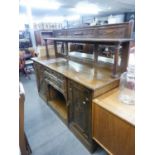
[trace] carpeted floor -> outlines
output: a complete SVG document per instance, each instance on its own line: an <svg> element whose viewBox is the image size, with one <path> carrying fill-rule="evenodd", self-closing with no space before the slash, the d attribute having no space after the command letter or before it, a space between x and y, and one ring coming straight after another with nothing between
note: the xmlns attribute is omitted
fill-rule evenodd
<svg viewBox="0 0 155 155"><path fill-rule="evenodd" d="M37 90L36 82L34 73L30 74L31 79L30 80L22 75L20 75L20 80L23 84L25 91L26 96L25 107L25 129L32 151L32 155L89 155L91 154L83 145L73 134L67 127L57 116L45 103L39 96ZM103 149L99 148L98 148L96 152L93 153L93 155L107 155Z"/></svg>

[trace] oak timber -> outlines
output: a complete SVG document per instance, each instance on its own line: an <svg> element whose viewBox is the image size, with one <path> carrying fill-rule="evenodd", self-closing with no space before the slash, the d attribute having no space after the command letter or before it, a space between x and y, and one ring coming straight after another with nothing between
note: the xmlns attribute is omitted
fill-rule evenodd
<svg viewBox="0 0 155 155"><path fill-rule="evenodd" d="M49 59L45 59L41 60L41 58L33 58L33 60L59 73L60 73L66 77L79 83L80 84L81 84L92 90L94 90L94 97L95 97L102 94L104 91L105 88L107 92L109 87L108 86L112 84L111 88L112 87L117 87L119 83L119 78L115 78L115 79L111 77L111 71L107 69L101 68L95 68L92 66L82 64L69 60L67 62L67 60L63 58Z"/></svg>
<svg viewBox="0 0 155 155"><path fill-rule="evenodd" d="M83 38L85 37L79 38L73 38L69 36L70 37L59 37L47 38L43 38L47 40L62 41L76 42L85 43L102 43L102 44L106 43L110 43L112 42L113 44L118 43L128 42L134 40L130 38Z"/></svg>
<svg viewBox="0 0 155 155"><path fill-rule="evenodd" d="M67 108L65 104L62 100L56 99L55 99L51 101L48 101L48 103L51 107L52 105L52 108L54 108L62 118L66 121L67 121Z"/></svg>
<svg viewBox="0 0 155 155"><path fill-rule="evenodd" d="M122 23L120 24L110 24L102 26L67 29L57 30L53 32L54 38L43 38L47 44L47 40L53 41L55 50L55 59L50 59L48 55L48 49L47 52L47 59L35 58L33 59L36 72L38 88L38 92L45 97L45 101L51 104L54 98L50 97L49 93L53 91L58 91L62 93L64 97L66 102L66 108L61 108L58 106L60 102L53 109L58 113L60 113L60 109L67 109L67 125L88 149L92 152L96 149L95 141L93 140L92 123L92 117L99 116L93 114L92 104L93 98L103 94L119 86L119 76L121 72L126 70L129 52L129 46L131 39L130 39L132 31L132 23ZM94 55L92 64L86 64L84 59L81 63L71 59L70 60L70 55L68 52L68 47L70 42L78 43L93 44L93 49ZM102 67L98 66L99 60L99 44L106 46L113 46L114 50L114 61L110 69L103 66ZM104 121L105 111L103 114L93 122ZM119 53L123 59L119 65ZM57 46L61 44L62 49L58 51ZM122 48L124 53L126 54L122 54ZM93 138L98 142L97 139ZM106 150L110 150L109 148Z"/></svg>
<svg viewBox="0 0 155 155"><path fill-rule="evenodd" d="M135 153L135 131L134 110L134 105L127 105L119 101L119 92L118 88L117 88L94 99L93 102L93 139L105 149L109 154L118 155L134 155Z"/></svg>
<svg viewBox="0 0 155 155"><path fill-rule="evenodd" d="M112 113L118 117L129 123L134 126L135 124L135 106L133 105L129 105L122 103L119 99L119 89L117 88L115 89L114 89L94 99L93 102L102 108L103 108Z"/></svg>

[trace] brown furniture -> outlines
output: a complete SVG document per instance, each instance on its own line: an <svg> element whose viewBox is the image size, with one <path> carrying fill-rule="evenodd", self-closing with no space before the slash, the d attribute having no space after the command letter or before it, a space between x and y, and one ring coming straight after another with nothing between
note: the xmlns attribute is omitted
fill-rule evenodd
<svg viewBox="0 0 155 155"><path fill-rule="evenodd" d="M35 48L28 48L26 49L20 50L19 53L19 72L21 72L27 77L30 79L29 73L31 73L31 71L33 68L33 61L31 59L32 57L36 57L37 55L37 54L34 49Z"/></svg>
<svg viewBox="0 0 155 155"><path fill-rule="evenodd" d="M19 143L21 155L28 155L32 153L30 146L27 139L26 135L24 131L24 108L25 94L24 89L22 83L20 83L19 86Z"/></svg>
<svg viewBox="0 0 155 155"><path fill-rule="evenodd" d="M45 37L53 37L53 31L51 30L38 30L34 31L34 32L36 44L36 46L41 45L45 45L45 43L43 39ZM48 44L52 44L51 40L50 42L49 40Z"/></svg>
<svg viewBox="0 0 155 155"><path fill-rule="evenodd" d="M96 68L92 66L84 64L79 63L71 60L67 60L63 58L50 59L44 58L33 58L36 75L38 90L39 94L44 100L58 115L61 119L73 132L90 151L92 152L96 149L96 145L94 145L94 141L92 139L92 99L105 92L114 88L118 86L119 82L119 78L111 78L111 71L103 68Z"/></svg>
<svg viewBox="0 0 155 155"><path fill-rule="evenodd" d="M60 30L54 31L54 37L52 38L46 37L48 38L44 38L45 44L46 45L47 57L49 57L48 50L48 41L54 41L55 51L55 56L58 57L64 57L69 58L68 55L68 43L80 43L93 44L94 46L94 52L93 50L94 56L94 62L97 63L98 61L98 56L99 50L98 46L100 45L104 46L103 45L111 47L111 45L114 49L114 62L112 72L112 76L115 77L119 75L117 75L118 71L118 63L119 53L121 57L121 72L122 72L126 71L127 65L128 64L129 50L131 38L131 36L133 29L133 22L128 22L130 23L112 24L108 25L91 27L77 28L72 28L64 30ZM62 42L63 46L65 45L64 51L58 54L57 45L59 43Z"/></svg>
<svg viewBox="0 0 155 155"><path fill-rule="evenodd" d="M60 30L54 31L54 38L44 38L46 46L47 57L41 58L33 58L36 75L38 91L40 96L44 99L48 106L52 108L58 115L62 120L81 141L88 149L89 151L93 152L96 148L96 144L92 137L93 137L92 126L92 103L93 99L115 88L119 86L119 74L125 70L128 62L129 47L130 41L131 27L130 23L123 23L121 24L115 24L102 26L90 27L75 29ZM83 53L75 54L79 57L80 61L76 59L72 59L68 50L68 42L78 43L82 43L93 44L94 48L94 56L87 53L83 59ZM98 49L99 44L106 46L111 46L115 48L115 52L114 65L109 65L106 67L99 64ZM55 53L55 58L50 59L48 53L47 40L51 40L54 41ZM59 52L57 49L57 44L62 43L64 47L64 50ZM121 56L121 61L118 72L118 55L119 51ZM120 49L120 44L121 46L121 52Z"/></svg>
<svg viewBox="0 0 155 155"><path fill-rule="evenodd" d="M25 56L25 51L19 51L19 74L21 72L22 73L27 77L30 79L29 72L27 68Z"/></svg>
<svg viewBox="0 0 155 155"><path fill-rule="evenodd" d="M117 88L94 99L93 102L93 139L111 154L118 155L134 155L135 153L135 121L134 117L135 107L134 105L127 105L119 101L119 89Z"/></svg>
<svg viewBox="0 0 155 155"><path fill-rule="evenodd" d="M26 30L27 31L22 31L24 30L20 31L19 32L19 48L25 48L32 47L32 43L31 39L30 32Z"/></svg>

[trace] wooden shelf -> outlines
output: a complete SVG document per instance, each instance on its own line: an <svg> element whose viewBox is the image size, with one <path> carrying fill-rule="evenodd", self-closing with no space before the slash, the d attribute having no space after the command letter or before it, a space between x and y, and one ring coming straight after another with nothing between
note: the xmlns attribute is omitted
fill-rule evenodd
<svg viewBox="0 0 155 155"><path fill-rule="evenodd" d="M73 42L80 43L103 43L101 44L106 43L110 43L112 42L113 44L117 43L128 42L134 40L131 38L96 38L80 37L75 37L75 38L68 36L64 36L66 37L50 37L52 38L48 37L43 39L49 40L60 41L64 42L63 41Z"/></svg>
<svg viewBox="0 0 155 155"><path fill-rule="evenodd" d="M50 101L48 101L48 103L58 114L64 121L67 121L67 108L66 104L64 100L60 98L55 98L57 99L54 99Z"/></svg>

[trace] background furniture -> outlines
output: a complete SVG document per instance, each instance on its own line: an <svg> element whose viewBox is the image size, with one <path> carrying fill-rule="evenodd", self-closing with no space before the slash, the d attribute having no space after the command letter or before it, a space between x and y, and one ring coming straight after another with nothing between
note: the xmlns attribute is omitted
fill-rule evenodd
<svg viewBox="0 0 155 155"><path fill-rule="evenodd" d="M44 46L38 46L37 49L38 57L46 57L46 47ZM54 47L53 45L48 45L49 55L50 57L54 57L55 56ZM59 45L58 49L60 50L61 48Z"/></svg>
<svg viewBox="0 0 155 155"><path fill-rule="evenodd" d="M24 31L19 31L19 48L27 48L32 47L32 43L30 35L30 32L26 30Z"/></svg>
<svg viewBox="0 0 155 155"><path fill-rule="evenodd" d="M30 146L27 139L26 135L24 131L24 108L25 94L24 89L22 83L20 83L19 86L19 143L21 155L28 155L32 153Z"/></svg>
<svg viewBox="0 0 155 155"><path fill-rule="evenodd" d="M25 51L19 51L19 74L20 72L23 73L26 77L27 75L29 79L30 78L26 69L25 63L24 52Z"/></svg>
<svg viewBox="0 0 155 155"><path fill-rule="evenodd" d="M118 155L134 155L135 153L135 114L134 116L135 110L135 106L133 105L128 105L120 102L119 97L119 89L117 88L94 99L93 102L93 139L108 152L111 154Z"/></svg>
<svg viewBox="0 0 155 155"><path fill-rule="evenodd" d="M36 57L37 55L37 54L33 48L28 48L26 49L20 50L19 53L19 72L21 72L30 79L29 73L31 73L31 71L33 68L33 61L31 59L32 57Z"/></svg>
<svg viewBox="0 0 155 155"><path fill-rule="evenodd" d="M36 46L40 46L38 45L42 46L46 44L45 43L43 39L45 37L53 37L53 31L51 30L38 30L34 31L34 33L36 42ZM50 41L49 40L48 44L52 44L54 42Z"/></svg>

